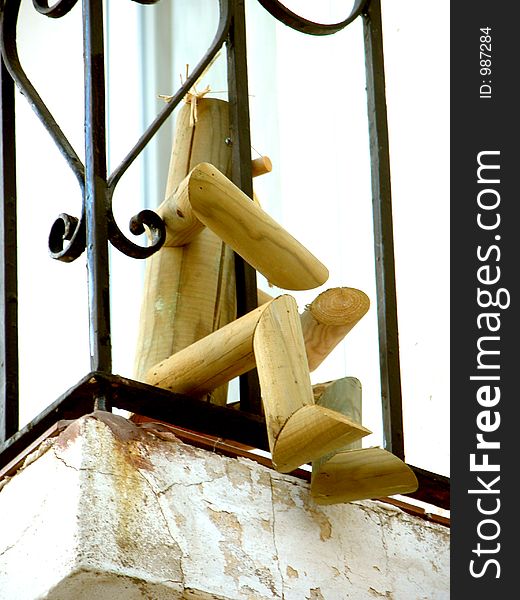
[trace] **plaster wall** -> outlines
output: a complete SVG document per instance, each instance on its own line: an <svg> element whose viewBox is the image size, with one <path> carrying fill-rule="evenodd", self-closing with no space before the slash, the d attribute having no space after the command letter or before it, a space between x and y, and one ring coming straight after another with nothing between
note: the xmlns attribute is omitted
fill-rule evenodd
<svg viewBox="0 0 520 600"><path fill-rule="evenodd" d="M449 528L419 519L385 503L369 501L321 507L312 502L307 482L274 471L249 460L224 457L183 443L166 430L134 425L121 417L97 412L74 422L57 437L47 441L27 466L5 483L0 491L0 600L84 600L205 599L260 600L278 598L288 600L372 600L377 597L398 600L441 600L449 598Z"/></svg>

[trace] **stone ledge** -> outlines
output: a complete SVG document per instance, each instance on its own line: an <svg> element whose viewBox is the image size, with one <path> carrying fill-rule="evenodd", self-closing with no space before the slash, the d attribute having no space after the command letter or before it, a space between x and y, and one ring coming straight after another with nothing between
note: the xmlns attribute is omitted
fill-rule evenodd
<svg viewBox="0 0 520 600"><path fill-rule="evenodd" d="M160 600L181 599L284 600L362 600L383 597L399 600L440 600L449 598L449 529L414 517L394 507L373 501L321 507L312 502L307 482L271 470L247 459L225 457L185 444L166 431L137 426L120 417L97 412L77 420L46 446L48 450L12 478L0 492L0 600L85 600L89 599Z"/></svg>

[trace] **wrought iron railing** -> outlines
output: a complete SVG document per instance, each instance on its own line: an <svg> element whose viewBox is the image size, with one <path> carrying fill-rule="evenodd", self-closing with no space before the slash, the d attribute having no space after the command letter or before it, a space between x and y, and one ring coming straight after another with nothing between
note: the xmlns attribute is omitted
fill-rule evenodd
<svg viewBox="0 0 520 600"><path fill-rule="evenodd" d="M0 161L2 198L0 208L0 264L1 274L0 321L2 325L0 344L0 469L15 460L17 455L36 441L61 419L77 418L96 409L110 411L114 407L267 450L267 440L256 374L252 372L241 377L239 410L219 406L157 388L113 374L109 296L109 243L131 258L146 258L158 250L164 242L165 226L156 213L147 209L140 212L130 221L130 233L140 235L146 226L151 231L151 241L145 248L133 242L119 228L112 213L112 198L118 182L225 44L227 52L228 84L233 160L232 180L248 195L252 196L246 41L244 0L219 0L220 16L217 32L204 57L113 172L107 173L103 12L103 0L82 0L85 84L85 165L79 158L24 71L18 56L16 31L21 0L2 0L0 30L1 52ZM49 234L49 252L54 259L70 262L87 252L91 369L82 379L23 428L19 429L18 361L16 148L14 99L15 85L21 90L55 142L79 184L83 198L81 215L60 214ZM329 35L341 30L358 18L363 18L366 64L369 127L372 173L373 210L384 447L404 461L404 446L396 300L390 175L380 0L356 0L348 18L336 24L321 24L306 20L275 0L257 0L272 16L292 28L310 35ZM411 495L448 509L449 505L449 479L414 467L419 480L419 491ZM237 256L237 305L239 317L257 306L256 272ZM78 0L59 0L49 7L48 0L32 0L36 10L49 18L61 18L75 6ZM159 0L134 0L142 4L154 4Z"/></svg>

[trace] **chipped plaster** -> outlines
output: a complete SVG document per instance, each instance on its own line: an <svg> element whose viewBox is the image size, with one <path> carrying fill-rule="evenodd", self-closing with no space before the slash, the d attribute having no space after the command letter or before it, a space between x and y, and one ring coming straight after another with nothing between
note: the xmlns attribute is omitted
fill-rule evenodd
<svg viewBox="0 0 520 600"><path fill-rule="evenodd" d="M246 459L225 457L182 443L169 432L140 429L116 415L104 420L87 416L75 422L0 489L0 600L122 598L126 600L191 598L195 599L372 600L377 597L398 600L443 600L449 598L449 530L438 524L426 522L380 502L369 501L322 507L311 501L307 482L279 473ZM27 564L31 564L31 577L27 577Z"/></svg>

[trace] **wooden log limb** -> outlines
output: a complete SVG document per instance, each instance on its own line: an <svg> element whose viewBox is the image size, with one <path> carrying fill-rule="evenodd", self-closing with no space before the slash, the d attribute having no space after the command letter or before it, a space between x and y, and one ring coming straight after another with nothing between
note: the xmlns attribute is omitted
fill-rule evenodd
<svg viewBox="0 0 520 600"><path fill-rule="evenodd" d="M414 492L418 487L417 479L411 468L393 454L381 448L375 447L362 449L342 451L337 453L321 465L318 471L313 470L311 482L311 495L317 504L333 504L358 500L379 498L396 494L404 494Z"/></svg>
<svg viewBox="0 0 520 600"><path fill-rule="evenodd" d="M273 463L276 469L282 472L288 472L309 461L349 442L362 437L370 432L338 412L315 405L307 366L300 321L295 300L289 296L282 296L279 302L269 303L260 318L255 331L253 343Z"/></svg>
<svg viewBox="0 0 520 600"><path fill-rule="evenodd" d="M192 241L205 227L196 217L193 212L189 200L189 186L190 174L179 184L175 192L165 199L158 208L157 212L164 222L166 227L166 239L163 247L172 247L185 245Z"/></svg>
<svg viewBox="0 0 520 600"><path fill-rule="evenodd" d="M307 357L310 371L315 370L338 344L369 310L370 302L365 293L357 289L345 287L335 287L322 292L311 304L307 305L300 317ZM258 303L262 304L272 300L272 295L258 288Z"/></svg>
<svg viewBox="0 0 520 600"><path fill-rule="evenodd" d="M322 292L312 303L307 306L301 316L301 321L310 372L316 369L331 352L368 311L370 304L368 296L358 289L346 287L335 287Z"/></svg>
<svg viewBox="0 0 520 600"><path fill-rule="evenodd" d="M189 199L189 185L191 172L179 185L175 192L163 201L156 211L163 220L166 227L166 239L164 243L164 247L176 247L189 244L205 227L203 223L197 219L192 209ZM253 191L253 201L260 209L261 207L257 195Z"/></svg>
<svg viewBox="0 0 520 600"><path fill-rule="evenodd" d="M209 163L202 163L191 173L189 187L189 198L195 216L256 269L262 273L272 284L285 289L296 290L311 289L322 285L328 278L328 270L313 254L284 229L216 168Z"/></svg>
<svg viewBox="0 0 520 600"><path fill-rule="evenodd" d="M321 457L312 462L311 494L317 504L332 504L407 493L417 490L418 484L415 474L403 461L391 453L378 447L368 448L355 448L353 443ZM318 405L340 412L356 421L361 419L361 383L355 378L349 377L326 386L324 391L316 401Z"/></svg>
<svg viewBox="0 0 520 600"><path fill-rule="evenodd" d="M148 383L176 392L197 396L203 395L233 378L257 366L272 458L277 470L286 472L370 433L370 431L338 412L315 404L307 366L299 317L295 300L286 294L260 307L180 351L151 369L146 378Z"/></svg>
<svg viewBox="0 0 520 600"><path fill-rule="evenodd" d="M198 397L210 392L215 388L256 367L253 349L253 336L260 317L268 305L263 305L176 353L151 368L146 377L147 383L172 391Z"/></svg>
<svg viewBox="0 0 520 600"><path fill-rule="evenodd" d="M308 405L297 410L287 421L282 429L271 450L273 464L279 472L290 472L297 468L301 465L312 461L324 454L331 452L338 446L344 446L372 433L371 431L336 412L317 405Z"/></svg>
<svg viewBox="0 0 520 600"><path fill-rule="evenodd" d="M268 173L272 171L272 163L268 156L263 156L252 160L251 164L252 170L252 178L257 177Z"/></svg>

